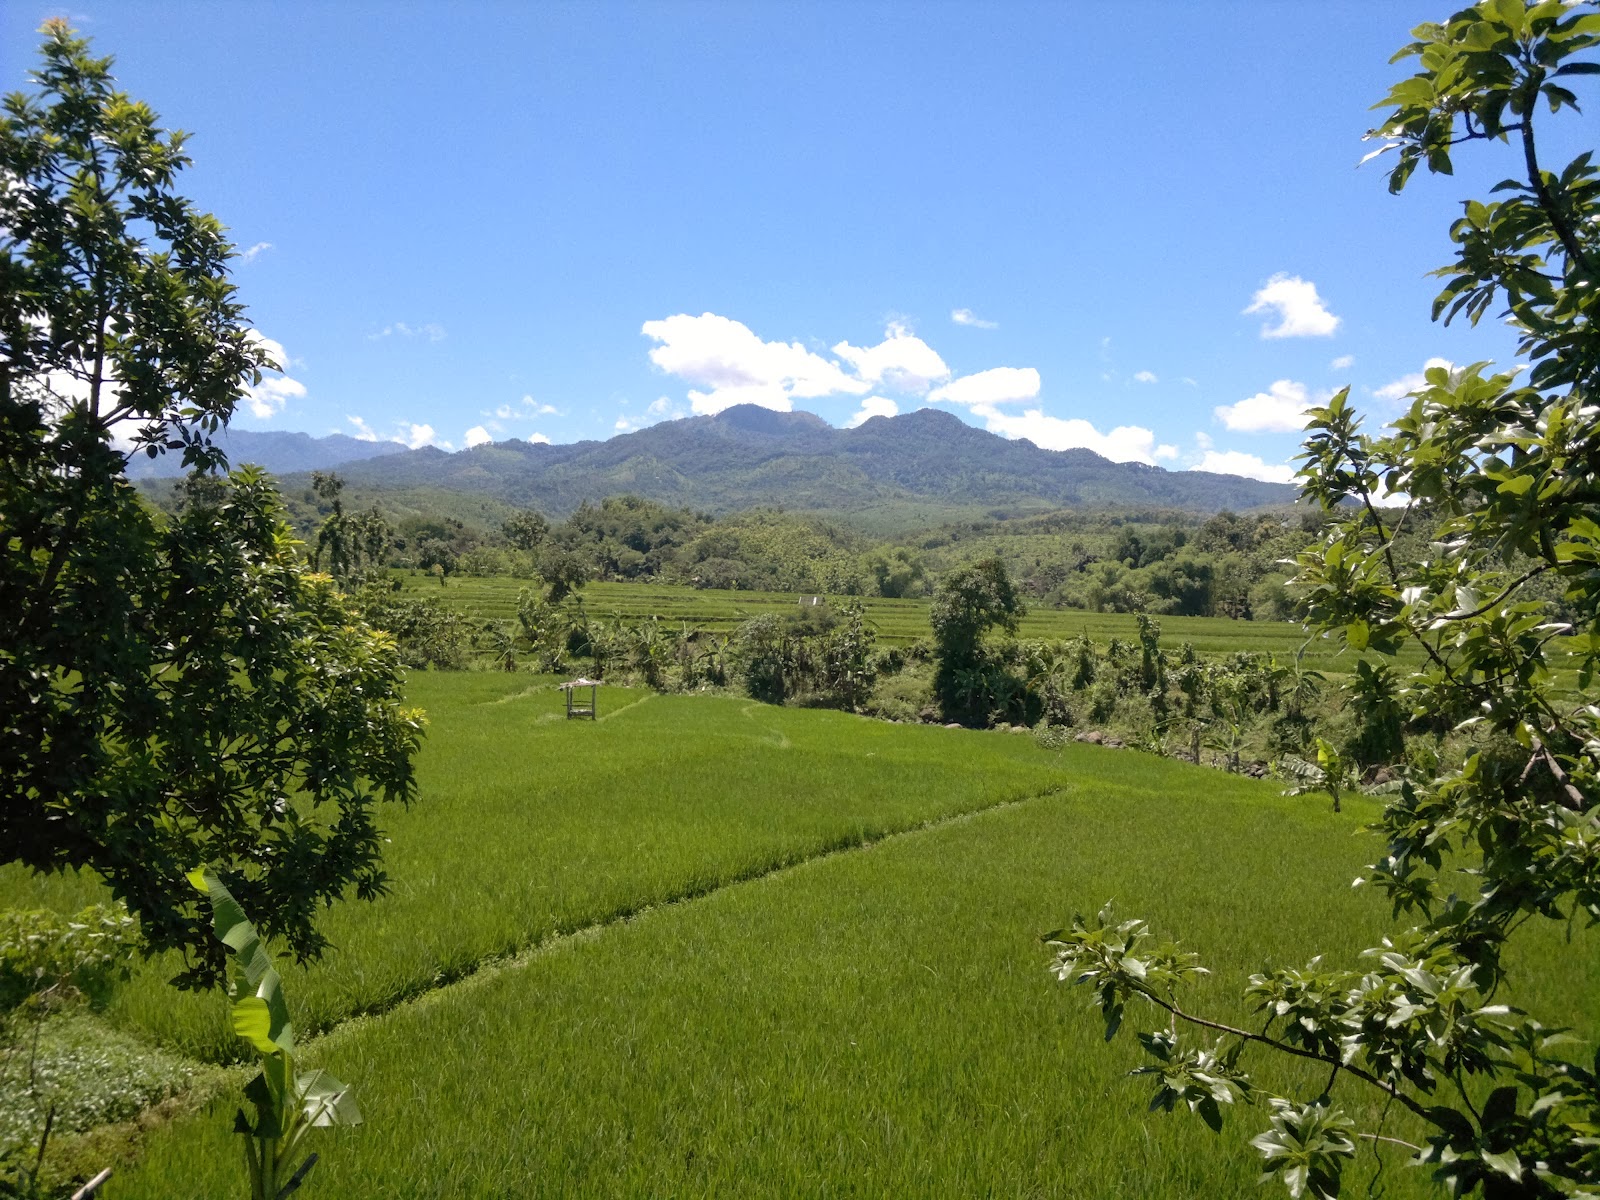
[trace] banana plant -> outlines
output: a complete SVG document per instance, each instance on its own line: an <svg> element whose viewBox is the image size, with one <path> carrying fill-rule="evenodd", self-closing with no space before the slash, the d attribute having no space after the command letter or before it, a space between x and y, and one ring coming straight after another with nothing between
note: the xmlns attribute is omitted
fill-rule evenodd
<svg viewBox="0 0 1600 1200"><path fill-rule="evenodd" d="M362 1117L347 1087L326 1071L296 1072L293 1030L278 974L259 935L232 894L210 868L201 867L187 874L189 883L209 899L215 934L231 951L227 992L232 1003L231 1028L261 1056L261 1072L245 1087L245 1097L254 1111L253 1122L242 1107L235 1118L235 1131L245 1136L245 1155L253 1200L281 1200L297 1190L318 1158L314 1152L293 1167L306 1134L314 1127L361 1124Z"/></svg>

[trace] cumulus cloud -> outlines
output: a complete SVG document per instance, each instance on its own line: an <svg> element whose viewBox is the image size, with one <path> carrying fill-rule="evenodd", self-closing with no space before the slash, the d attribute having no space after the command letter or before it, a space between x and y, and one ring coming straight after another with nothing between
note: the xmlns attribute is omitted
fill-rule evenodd
<svg viewBox="0 0 1600 1200"><path fill-rule="evenodd" d="M695 317L684 313L644 323L640 332L657 343L649 352L650 361L659 369L697 386L688 393L694 413L711 414L736 404L747 403L782 411L792 410L792 397L813 398L836 394L865 395L873 386L846 373L839 365L805 348L800 343L766 342L740 322L708 312Z"/></svg>
<svg viewBox="0 0 1600 1200"><path fill-rule="evenodd" d="M1136 382L1142 383L1153 384L1158 382L1158 377L1155 373L1148 370L1139 370L1133 377Z"/></svg>
<svg viewBox="0 0 1600 1200"><path fill-rule="evenodd" d="M403 337L409 339L424 338L431 342L439 342L447 336L445 328L436 323L428 323L414 326L404 322L397 322L386 326L379 332L368 336L368 340L379 340L393 336Z"/></svg>
<svg viewBox="0 0 1600 1200"><path fill-rule="evenodd" d="M793 403L781 384L756 384L719 388L709 392L692 389L687 393L692 413L699 415L713 415L735 405L747 404L782 412L793 411Z"/></svg>
<svg viewBox="0 0 1600 1200"><path fill-rule="evenodd" d="M535 444L550 444L551 439L542 433L534 432L522 440Z"/></svg>
<svg viewBox="0 0 1600 1200"><path fill-rule="evenodd" d="M1353 366L1355 361L1355 356L1347 354L1336 357L1330 363L1330 369L1334 371L1341 371L1346 370Z"/></svg>
<svg viewBox="0 0 1600 1200"><path fill-rule="evenodd" d="M994 329L998 327L997 322L981 318L974 314L972 310L965 308L959 308L951 311L951 319L955 324L984 329Z"/></svg>
<svg viewBox="0 0 1600 1200"><path fill-rule="evenodd" d="M950 370L936 352L900 322L890 322L883 341L875 347L857 348L844 341L832 347L834 354L850 365L861 380L874 386L886 386L897 391L924 394L933 384L949 378Z"/></svg>
<svg viewBox="0 0 1600 1200"><path fill-rule="evenodd" d="M1176 456L1176 447L1156 445L1153 431L1139 426L1119 426L1104 434L1086 420L1076 418L1066 419L1049 416L1039 409L1029 409L1018 415L1003 413L987 406L979 406L973 411L983 418L989 431L1011 439L1026 438L1042 448L1052 450L1086 448L1116 462L1136 461L1152 465L1157 457Z"/></svg>
<svg viewBox="0 0 1600 1200"><path fill-rule="evenodd" d="M251 263L262 254L274 248L271 242L262 241L256 243L239 253L237 257L244 263Z"/></svg>
<svg viewBox="0 0 1600 1200"><path fill-rule="evenodd" d="M1305 412L1318 401L1311 397L1305 384L1289 379L1273 381L1267 391L1255 394L1231 405L1218 406L1213 410L1216 417L1231 431L1255 433L1299 431L1305 427Z"/></svg>
<svg viewBox="0 0 1600 1200"><path fill-rule="evenodd" d="M1031 400L1038 396L1041 388L1041 377L1035 368L996 367L958 378L928 394L929 401L955 403L972 407L996 405Z"/></svg>
<svg viewBox="0 0 1600 1200"><path fill-rule="evenodd" d="M489 431L482 425L478 425L467 430L464 435L465 446L469 449L484 444L492 443L493 439Z"/></svg>
<svg viewBox="0 0 1600 1200"><path fill-rule="evenodd" d="M270 419L285 408L289 400L304 397L307 393L306 387L297 380L281 373L281 368L289 363L289 358L282 344L261 334L258 330L250 329L246 336L255 347L265 350L277 366L277 372L264 377L261 382L247 387L243 399L252 416L262 420Z"/></svg>
<svg viewBox="0 0 1600 1200"><path fill-rule="evenodd" d="M1238 451L1222 451L1207 449L1195 470L1223 474L1237 475L1268 482L1287 483L1293 480L1296 470L1288 464L1269 464L1258 456Z"/></svg>
<svg viewBox="0 0 1600 1200"><path fill-rule="evenodd" d="M1331 336L1339 326L1341 320L1326 309L1313 282L1279 272L1254 294L1251 304L1243 311L1245 315L1270 312L1276 315L1277 324L1269 322L1261 327L1261 336L1268 339L1315 336Z"/></svg>
<svg viewBox="0 0 1600 1200"><path fill-rule="evenodd" d="M847 420L845 427L854 429L875 416L893 417L898 414L899 408L894 400L878 396L871 396L863 399L860 409Z"/></svg>
<svg viewBox="0 0 1600 1200"><path fill-rule="evenodd" d="M1454 365L1451 361L1441 357L1432 357L1426 361L1421 371L1409 373L1371 392L1377 398L1393 401L1401 400L1410 394L1427 386L1425 373L1428 369L1439 368L1453 371Z"/></svg>
<svg viewBox="0 0 1600 1200"><path fill-rule="evenodd" d="M482 410L484 416L492 416L502 421L515 420L530 420L542 415L559 415L558 409L548 404L536 403L531 395L524 395L521 399L519 408L507 403L500 404L493 410Z"/></svg>
<svg viewBox="0 0 1600 1200"><path fill-rule="evenodd" d="M377 434L362 417L355 416L347 416L347 421L357 430L353 435L357 440L373 442L380 440Z"/></svg>
<svg viewBox="0 0 1600 1200"><path fill-rule="evenodd" d="M400 421L397 426L397 440L404 442L410 449L418 449L426 445L434 445L446 450L451 449L450 443L439 441L432 426L424 423L418 424Z"/></svg>
<svg viewBox="0 0 1600 1200"><path fill-rule="evenodd" d="M688 414L668 396L663 395L659 397L646 408L647 415L657 420L676 420L684 417Z"/></svg>

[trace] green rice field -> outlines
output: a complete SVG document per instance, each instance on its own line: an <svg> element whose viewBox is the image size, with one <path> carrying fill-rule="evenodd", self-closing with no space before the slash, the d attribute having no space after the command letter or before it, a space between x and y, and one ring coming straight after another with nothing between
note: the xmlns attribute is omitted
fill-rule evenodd
<svg viewBox="0 0 1600 1200"><path fill-rule="evenodd" d="M591 619L605 620L617 615L627 624L655 616L670 626L726 633L752 617L765 613L789 614L813 598L796 594L702 589L676 585L596 582L584 587L580 600ZM1240 621L1222 617L1186 617L1160 616L1163 644L1175 648L1187 641L1203 654L1214 655L1242 651L1274 654L1288 662L1308 639L1302 626L1290 622ZM404 593L442 602L472 619L515 621L519 592L534 586L530 581L503 577L451 577L443 588L429 575L399 575ZM1113 636L1132 640L1137 634L1137 616L1129 614L1034 608L1022 619L1019 637L1062 640L1084 633L1102 645ZM882 645L902 646L931 637L927 599L894 600L873 597L861 598ZM1339 656L1337 643L1312 641L1307 648L1306 665L1320 669L1342 671L1348 656ZM837 603L849 597L822 598Z"/></svg>
<svg viewBox="0 0 1600 1200"><path fill-rule="evenodd" d="M318 1033L306 1056L356 1086L365 1125L319 1132L307 1196L1255 1196L1258 1159L1245 1142L1265 1121L1248 1111L1216 1138L1198 1121L1146 1113L1148 1088L1125 1077L1139 1053L1130 1035L1106 1046L1097 1012L1048 975L1039 934L1111 898L1201 953L1216 972L1199 991L1202 1006L1239 1018L1238 990L1250 971L1322 951L1346 961L1388 928L1380 898L1348 883L1378 849L1359 829L1377 810L1360 797L1338 816L1314 797L1283 798L1277 786L1127 751L1080 745L1044 751L1029 736L882 723L835 712L770 707L728 697L602 690L599 722L565 722L551 682L523 674L414 674L410 696L431 715L416 804L389 812L391 896L331 911L327 927L339 949L312 970L284 972L299 1029ZM151 1129L102 1197L214 1197L237 1194L243 1175L228 1091ZM105 1015L126 1034L198 1061L231 1056L221 994L175 995L156 962L125 984ZM1600 952L1593 937L1542 928L1522 946L1517 1001L1588 1036L1600 1033ZM82 904L95 890L88 879L35 879L0 872L0 903ZM1394 1158L1382 1178L1387 1197L1432 1194ZM1368 1152L1348 1191L1359 1195L1377 1164ZM1377 1122L1366 1096L1350 1090L1340 1100Z"/></svg>

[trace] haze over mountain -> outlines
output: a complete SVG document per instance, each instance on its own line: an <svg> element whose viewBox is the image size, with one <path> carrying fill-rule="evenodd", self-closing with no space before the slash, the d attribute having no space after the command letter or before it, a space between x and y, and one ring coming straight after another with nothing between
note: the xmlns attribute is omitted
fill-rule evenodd
<svg viewBox="0 0 1600 1200"><path fill-rule="evenodd" d="M405 452L407 447L399 442L363 440L340 434L316 438L302 432L251 431L236 429L223 429L215 439L226 451L232 465L257 464L276 475L324 469L356 461ZM129 479L177 478L185 473L180 454L167 453L153 459L141 454L131 458L125 471Z"/></svg>
<svg viewBox="0 0 1600 1200"><path fill-rule="evenodd" d="M1024 439L1010 440L968 425L950 413L929 409L870 419L854 429L833 427L815 414L738 405L717 414L669 421L608 439L559 445L508 440L450 453L431 447L343 464L339 471L350 483L388 489L436 488L484 496L558 516L612 494L631 493L676 505L718 512L767 504L798 510L848 510L895 502L995 505L1029 501L1051 505L1108 508L1168 507L1207 512L1291 503L1297 488L1235 476L1113 462L1087 449L1045 450Z"/></svg>

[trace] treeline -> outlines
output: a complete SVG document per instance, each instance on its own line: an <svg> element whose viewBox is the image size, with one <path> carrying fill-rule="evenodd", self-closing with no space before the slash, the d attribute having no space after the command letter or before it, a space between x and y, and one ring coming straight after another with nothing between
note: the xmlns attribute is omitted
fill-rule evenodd
<svg viewBox="0 0 1600 1200"><path fill-rule="evenodd" d="M840 521L763 509L717 517L626 495L582 506L558 524L532 510L513 511L498 521L473 522L442 514L389 515L376 505L354 515L344 512L337 476L317 474L295 503L313 557L356 561L367 570L413 570L440 576L511 576L555 588L555 598L589 580L669 583L704 588L899 598L931 597L941 576L974 562L993 559L1003 562L1020 593L1039 606L1109 612L1283 620L1298 616L1283 565L1320 531L1321 515L1288 510L1242 515L1226 512L1209 517L1185 513L1108 514L1067 511L1041 516L953 523L896 540L876 539Z"/></svg>

